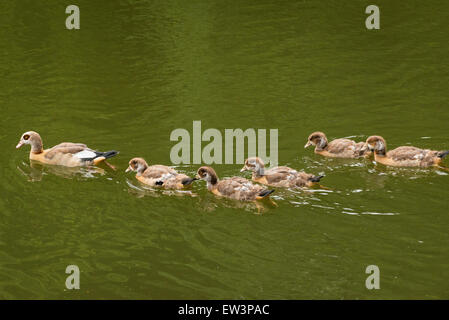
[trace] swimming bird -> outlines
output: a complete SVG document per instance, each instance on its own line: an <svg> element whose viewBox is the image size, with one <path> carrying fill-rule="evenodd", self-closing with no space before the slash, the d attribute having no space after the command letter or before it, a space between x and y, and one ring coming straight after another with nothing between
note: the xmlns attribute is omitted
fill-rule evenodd
<svg viewBox="0 0 449 320"><path fill-rule="evenodd" d="M363 148L368 149L374 152L374 158L376 162L389 166L402 167L421 167L438 166L444 157L449 154L449 150L445 151L435 151L427 149L422 149L411 146L402 146L387 152L387 146L384 138L380 136L369 136Z"/></svg>
<svg viewBox="0 0 449 320"><path fill-rule="evenodd" d="M238 200L249 201L256 200L260 200L269 196L274 190L267 189L259 185L253 184L251 181L241 177L233 177L220 180L212 167L203 166L198 169L196 178L207 181L207 189L216 195Z"/></svg>
<svg viewBox="0 0 449 320"><path fill-rule="evenodd" d="M308 141L304 147L306 148L312 145L315 146L314 152L323 156L329 157L348 158L357 158L365 156L366 157L372 154L367 150L362 150L363 145L364 147L364 142L356 142L352 140L344 138L336 139L330 142L327 141L326 135L322 132L314 132L308 137Z"/></svg>
<svg viewBox="0 0 449 320"><path fill-rule="evenodd" d="M30 159L47 164L58 165L70 167L95 165L118 154L118 151L113 151L101 152L91 149L84 144L80 143L73 143L67 142L61 143L49 149L44 149L42 140L39 134L33 131L28 131L22 135L19 142L16 147L17 149L24 145L31 145L31 150L29 156Z"/></svg>
<svg viewBox="0 0 449 320"><path fill-rule="evenodd" d="M289 167L283 166L266 169L263 160L257 157L252 157L245 160L245 163L241 171L252 171L252 180L259 183L275 187L310 187L321 180L320 179L325 176L317 176L300 171L299 172Z"/></svg>
<svg viewBox="0 0 449 320"><path fill-rule="evenodd" d="M187 187L192 184L193 181L197 180L196 178L192 178L184 174L178 172L174 169L170 167L163 165L153 165L149 166L146 161L142 158L135 157L129 161L129 166L126 170L126 172L132 171L136 172L136 179L145 184L150 186L155 187L159 186L168 189L182 189Z"/></svg>

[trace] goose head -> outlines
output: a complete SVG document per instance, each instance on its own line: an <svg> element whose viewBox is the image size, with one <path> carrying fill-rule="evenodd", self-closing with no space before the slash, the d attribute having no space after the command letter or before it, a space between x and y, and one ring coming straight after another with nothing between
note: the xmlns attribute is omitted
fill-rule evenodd
<svg viewBox="0 0 449 320"><path fill-rule="evenodd" d="M386 150L386 142L384 138L380 136L371 136L367 138L367 139L364 146L362 147L362 151L371 150L369 151L374 151L376 154L381 155L385 154Z"/></svg>
<svg viewBox="0 0 449 320"><path fill-rule="evenodd" d="M16 150L24 145L31 145L31 151L35 153L39 153L43 151L43 147L42 140L40 136L37 132L32 131L28 131L24 133L23 133L20 139L18 144L16 146Z"/></svg>
<svg viewBox="0 0 449 320"><path fill-rule="evenodd" d="M134 158L129 161L129 165L125 172L134 171L132 172L137 172L137 174L140 174L144 172L148 167L148 165L146 161L142 158L137 157L135 158Z"/></svg>
<svg viewBox="0 0 449 320"><path fill-rule="evenodd" d="M210 167L204 166L202 167L200 167L197 172L196 179L202 180L206 181L208 185L215 185L218 181L218 177L214 169Z"/></svg>
<svg viewBox="0 0 449 320"><path fill-rule="evenodd" d="M264 168L265 166L263 160L258 157L253 157L246 159L243 168L239 171L242 172L247 171L251 171L255 173L262 174L263 174Z"/></svg>
<svg viewBox="0 0 449 320"><path fill-rule="evenodd" d="M322 132L315 132L309 135L308 140L304 147L305 148L306 148L312 145L322 149L326 147L328 143L328 141L325 134Z"/></svg>

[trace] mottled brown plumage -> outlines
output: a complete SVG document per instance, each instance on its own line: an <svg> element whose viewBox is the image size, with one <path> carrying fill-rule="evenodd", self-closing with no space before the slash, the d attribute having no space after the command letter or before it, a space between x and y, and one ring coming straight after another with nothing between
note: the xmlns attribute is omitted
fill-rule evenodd
<svg viewBox="0 0 449 320"><path fill-rule="evenodd" d="M47 159L51 159L55 158L58 154L75 154L82 151L86 149L88 149L86 145L71 143L63 143L61 144L53 147L46 152L45 156Z"/></svg>
<svg viewBox="0 0 449 320"><path fill-rule="evenodd" d="M199 167L196 178L207 181L207 189L217 195L233 199L246 201L259 200L268 196L275 190L270 190L258 185L254 184L250 181L241 177L233 177L219 180L215 171L210 167Z"/></svg>
<svg viewBox="0 0 449 320"><path fill-rule="evenodd" d="M32 146L29 157L32 161L33 160L48 164L71 167L95 165L108 158L115 156L119 152L115 151L101 152L91 149L84 144L80 143L73 143L67 142L61 143L49 149L44 149L42 140L39 134L33 131L28 131L23 134L16 148L19 148L25 144Z"/></svg>
<svg viewBox="0 0 449 320"><path fill-rule="evenodd" d="M317 176L300 171L299 172L289 167L283 166L266 169L263 160L257 157L254 157L246 159L245 164L241 170L241 172L248 170L248 171L252 171L252 180L256 182L275 187L287 187L291 188L302 187L310 187L320 180L323 176Z"/></svg>
<svg viewBox="0 0 449 320"><path fill-rule="evenodd" d="M369 150L363 150L364 142L356 142L352 140L344 138L336 139L330 142L327 141L326 135L322 132L314 132L308 137L308 141L304 147L306 148L312 145L315 146L315 153L328 157L349 158L353 158L366 157L371 154Z"/></svg>
<svg viewBox="0 0 449 320"><path fill-rule="evenodd" d="M370 136L366 141L364 148L374 151L374 156L376 161L385 165L401 167L422 167L437 166L449 152L449 151L437 151L426 149L422 149L411 146L402 146L387 152L387 147L385 139L380 136Z"/></svg>
<svg viewBox="0 0 449 320"><path fill-rule="evenodd" d="M126 172L132 171L137 172L136 177L139 181L147 185L154 187L162 187L168 189L182 189L190 186L192 182L197 179L188 177L187 175L178 172L174 169L170 167L163 165L156 165L148 166L147 162L142 158L134 158L129 161L129 166L126 170Z"/></svg>

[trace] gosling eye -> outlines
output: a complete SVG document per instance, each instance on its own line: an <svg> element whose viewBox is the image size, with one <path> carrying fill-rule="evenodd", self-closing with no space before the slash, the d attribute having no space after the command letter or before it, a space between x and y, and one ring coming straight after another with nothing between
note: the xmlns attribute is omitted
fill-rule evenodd
<svg viewBox="0 0 449 320"><path fill-rule="evenodd" d="M30 137L31 136L27 134L23 136L24 141L25 140L28 140Z"/></svg>

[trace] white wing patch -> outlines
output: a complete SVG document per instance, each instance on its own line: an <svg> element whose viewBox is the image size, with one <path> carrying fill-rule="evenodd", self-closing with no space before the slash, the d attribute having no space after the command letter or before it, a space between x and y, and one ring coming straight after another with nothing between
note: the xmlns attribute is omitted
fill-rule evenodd
<svg viewBox="0 0 449 320"><path fill-rule="evenodd" d="M90 150L84 150L79 152L75 154L74 155L74 156L80 159L91 159L96 157L97 156L96 153Z"/></svg>

